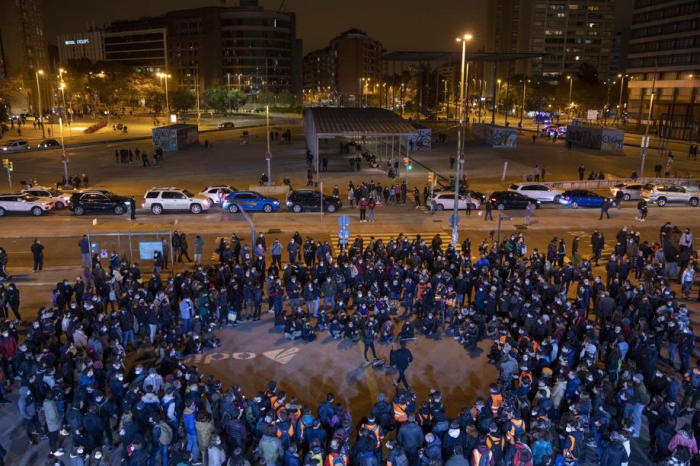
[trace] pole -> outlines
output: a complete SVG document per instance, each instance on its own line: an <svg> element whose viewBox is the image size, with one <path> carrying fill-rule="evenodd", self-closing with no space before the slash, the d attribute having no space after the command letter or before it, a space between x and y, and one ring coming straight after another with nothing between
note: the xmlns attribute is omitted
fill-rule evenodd
<svg viewBox="0 0 700 466"><path fill-rule="evenodd" d="M650 105L645 131L645 136L642 142L646 141L646 144L643 143L642 146L648 145L649 129L650 123L652 116L653 105L654 99L656 79L656 73L655 71L652 85ZM642 147L641 156L641 166L639 175L642 179L644 177L644 173L645 161L647 151L647 147Z"/></svg>
<svg viewBox="0 0 700 466"><path fill-rule="evenodd" d="M70 184L69 179L68 170L68 166L69 160L65 153L65 149L62 118L63 117L59 116L59 121L61 141L62 155L62 160L64 168L64 175L66 182Z"/></svg>
<svg viewBox="0 0 700 466"><path fill-rule="evenodd" d="M507 69L506 90L506 101L505 105L509 108L505 108L504 115L505 119L504 120L504 126L508 127L508 114L510 109L509 106L510 98L509 100L510 94L509 95L510 77L510 66L508 66Z"/></svg>
<svg viewBox="0 0 700 466"><path fill-rule="evenodd" d="M622 105L623 94L624 84L625 74L620 74L621 78L620 93L619 100L618 109L616 113L616 118L614 119L618 121L618 128L619 126L619 121L621 121Z"/></svg>
<svg viewBox="0 0 700 466"><path fill-rule="evenodd" d="M572 95L573 81L573 76L571 76L569 77L570 81L570 85L569 100L569 121L571 121L571 113L573 109Z"/></svg>
<svg viewBox="0 0 700 466"><path fill-rule="evenodd" d="M458 222L457 221L459 215L460 183L464 163L465 125L465 114L466 110L465 93L465 82L468 82L468 66L466 63L466 39L462 39L462 56L460 86L460 125L458 133L457 163L455 177L455 187L453 211L452 234L451 243L456 250L459 242ZM431 185L431 199L433 193L434 179Z"/></svg>
<svg viewBox="0 0 700 466"><path fill-rule="evenodd" d="M168 84L168 79L169 75L167 75L164 80L165 80L166 101L166 106L168 114L168 118L170 118L171 113L169 105L169 101Z"/></svg>
<svg viewBox="0 0 700 466"><path fill-rule="evenodd" d="M39 119L41 124L42 134L42 138L45 138L45 131L43 119L43 112L41 96L40 88L39 75L39 71L35 72L36 77L37 89L38 104L39 110Z"/></svg>
<svg viewBox="0 0 700 466"><path fill-rule="evenodd" d="M200 98L199 87L198 68L198 64L195 70L195 80L196 78L195 86L197 102L197 121L199 127L201 117L200 106Z"/></svg>
<svg viewBox="0 0 700 466"><path fill-rule="evenodd" d="M8 181L10 193L11 192L13 191L12 184L11 176L11 172L8 166L7 171Z"/></svg>
<svg viewBox="0 0 700 466"><path fill-rule="evenodd" d="M268 183L272 186L271 167L271 159L272 157L270 145L270 138L269 115L269 105L266 105L266 123L267 145L267 152L266 157L267 161Z"/></svg>
<svg viewBox="0 0 700 466"><path fill-rule="evenodd" d="M520 128L522 128L523 118L524 108L524 104L526 92L526 87L527 81L524 76L523 81L523 92L521 106L520 119L519 124Z"/></svg>

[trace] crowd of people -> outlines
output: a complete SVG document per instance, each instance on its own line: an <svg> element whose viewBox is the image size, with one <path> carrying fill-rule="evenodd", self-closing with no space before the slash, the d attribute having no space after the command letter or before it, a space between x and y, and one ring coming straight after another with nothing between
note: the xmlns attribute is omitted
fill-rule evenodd
<svg viewBox="0 0 700 466"><path fill-rule="evenodd" d="M408 239L403 234L386 242L356 237L347 249L335 252L329 244L296 235L285 248L277 239L268 245L262 232L250 248L236 236L219 244L219 264L201 265L165 278L157 265L150 273L121 257L104 264L95 256L85 278L57 283L49 306L22 312L30 322L26 334L17 322L4 321L0 334L1 403L12 390L18 393L17 411L32 446L47 438L50 449L48 465L153 465L380 466L508 466L601 464L606 466L630 464L631 442L648 429L647 455L654 461L677 465L688 464L698 453L696 437L700 434L700 367L690 363L695 341L686 301L676 290L671 265L682 264L685 299L690 298L698 256L687 243L676 242L673 227L668 223L651 243L625 227L616 236L610 258L601 257L606 241L599 231L592 236L593 258L582 257L577 236L568 255L556 237L542 251L530 247L521 233L490 244L486 239L473 250L468 238L457 248L443 244L441 237ZM260 318L263 311L270 311L272 324L291 340L313 341L318 334L363 344L366 361L371 351L378 368L374 343L399 343L387 363L399 372L393 393L380 393L369 412L358 413L329 393L303 404L294 395L296 381L258 382L259 392L245 392L233 377L221 382L186 359L220 345L221 328ZM487 392L465 404L444 398L439 388L422 394L411 390L411 353L405 343L417 338L440 339L444 336L465 348L466 357L477 357L477 343L491 341L487 359L500 371ZM145 348L152 357L133 360L133 348ZM3 419L15 419L15 413L4 407ZM179 256L186 240L178 234ZM604 275L593 271L604 260Z"/></svg>

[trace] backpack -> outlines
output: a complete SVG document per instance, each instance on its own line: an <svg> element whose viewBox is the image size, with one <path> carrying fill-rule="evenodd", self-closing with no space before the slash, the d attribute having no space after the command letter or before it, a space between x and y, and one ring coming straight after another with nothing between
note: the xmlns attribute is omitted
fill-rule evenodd
<svg viewBox="0 0 700 466"><path fill-rule="evenodd" d="M517 442L514 446L516 450L513 461L513 466L532 466L533 455L530 449L526 446Z"/></svg>
<svg viewBox="0 0 700 466"><path fill-rule="evenodd" d="M172 441L173 437L173 433L172 429L169 425L162 421L159 426L160 428L160 434L159 441L161 445L169 445Z"/></svg>
<svg viewBox="0 0 700 466"><path fill-rule="evenodd" d="M315 452L311 451L310 463L314 460L318 461L318 466L323 466L324 461L323 460L323 455L322 450L317 451L319 452Z"/></svg>
<svg viewBox="0 0 700 466"><path fill-rule="evenodd" d="M402 450L396 457L394 466L408 466L409 464L408 459L404 451Z"/></svg>
<svg viewBox="0 0 700 466"><path fill-rule="evenodd" d="M332 458L332 463L331 461L332 466L346 466L346 464L345 460L343 456L339 454L338 456Z"/></svg>
<svg viewBox="0 0 700 466"><path fill-rule="evenodd" d="M361 453L360 453L358 461L359 466L375 466L377 465L377 461L376 457L373 453L372 451L365 451Z"/></svg>

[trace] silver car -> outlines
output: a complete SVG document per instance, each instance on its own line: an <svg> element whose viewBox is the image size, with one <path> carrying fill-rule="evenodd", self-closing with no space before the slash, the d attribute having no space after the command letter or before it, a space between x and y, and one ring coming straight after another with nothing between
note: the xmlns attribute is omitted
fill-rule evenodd
<svg viewBox="0 0 700 466"><path fill-rule="evenodd" d="M642 198L651 203L656 203L659 207L663 207L670 202L680 202L689 204L691 206L696 207L700 202L700 192L681 186L650 183L643 186Z"/></svg>
<svg viewBox="0 0 700 466"><path fill-rule="evenodd" d="M623 183L612 186L610 190L613 199L615 199L618 192L622 190L623 196L623 200L627 201L632 200L637 200L641 199L641 193L644 185L640 183Z"/></svg>

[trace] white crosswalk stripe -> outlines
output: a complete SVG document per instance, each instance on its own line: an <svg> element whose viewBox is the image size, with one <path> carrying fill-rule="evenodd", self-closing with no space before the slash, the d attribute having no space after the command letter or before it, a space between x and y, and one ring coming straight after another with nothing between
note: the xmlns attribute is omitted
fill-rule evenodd
<svg viewBox="0 0 700 466"><path fill-rule="evenodd" d="M373 236L375 241L381 240L385 245L390 239L394 239L395 242L401 233L403 233L403 237L407 238L409 241L413 241L418 235L428 244L430 243L436 234L440 234L443 242L448 241L449 243L449 236L443 231L421 232L398 232L360 234L350 234L347 245L351 247L357 237L361 237L363 240L364 247L367 247ZM336 233L332 238L332 246L337 252L340 248L340 241Z"/></svg>

